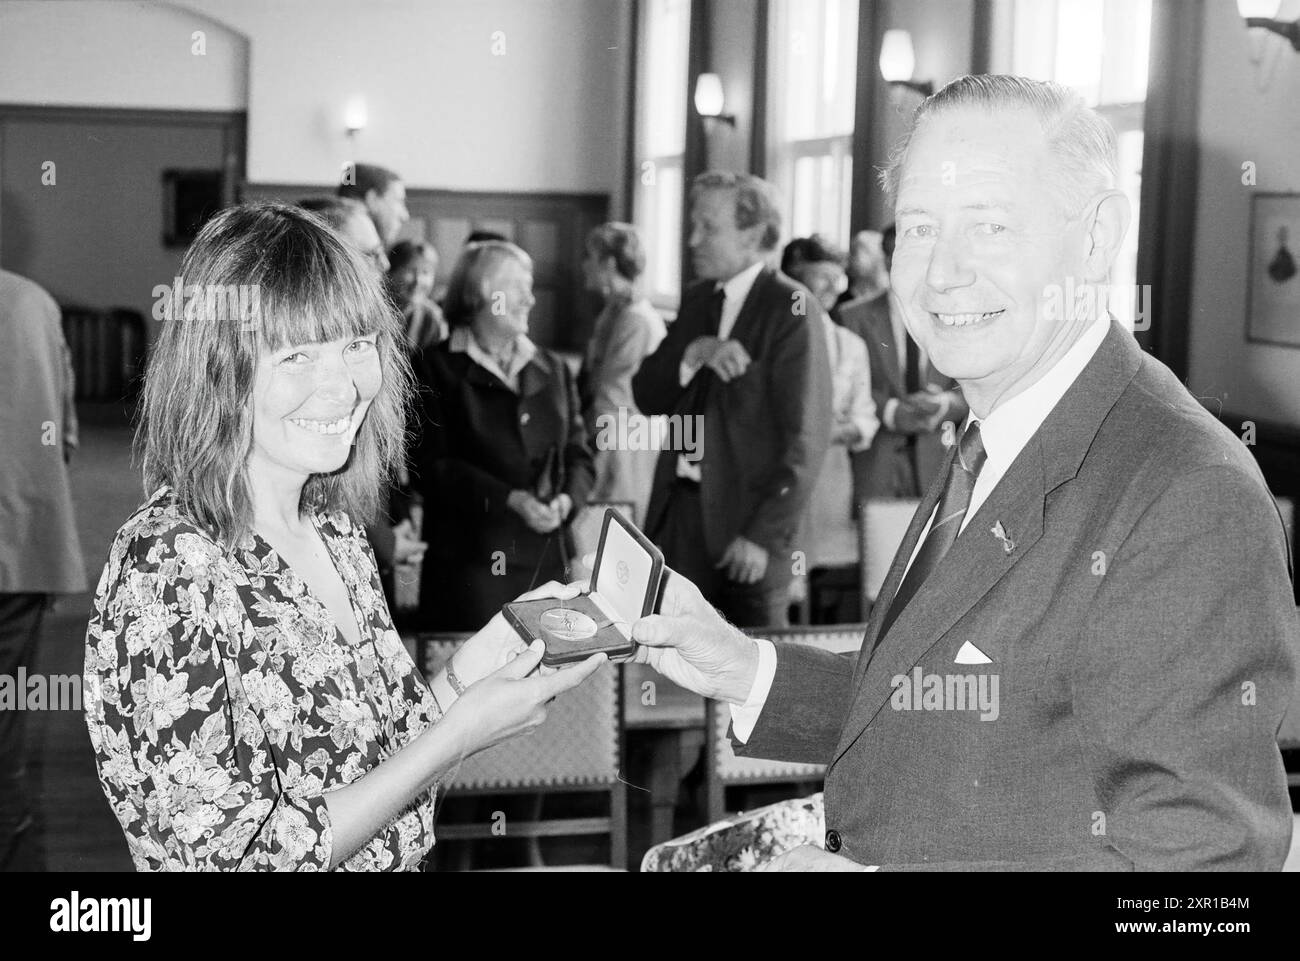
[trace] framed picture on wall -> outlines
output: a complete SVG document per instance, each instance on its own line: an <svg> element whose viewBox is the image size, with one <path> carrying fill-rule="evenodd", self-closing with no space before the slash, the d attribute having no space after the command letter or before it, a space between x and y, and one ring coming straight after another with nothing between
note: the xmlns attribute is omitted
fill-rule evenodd
<svg viewBox="0 0 1300 961"><path fill-rule="evenodd" d="M1247 341L1300 348L1300 194L1262 193L1253 196L1250 235L1250 268L1247 311Z"/></svg>
<svg viewBox="0 0 1300 961"><path fill-rule="evenodd" d="M192 242L207 219L221 209L223 196L223 176L221 170L186 170L168 169L163 172L164 245L171 247L186 247Z"/></svg>

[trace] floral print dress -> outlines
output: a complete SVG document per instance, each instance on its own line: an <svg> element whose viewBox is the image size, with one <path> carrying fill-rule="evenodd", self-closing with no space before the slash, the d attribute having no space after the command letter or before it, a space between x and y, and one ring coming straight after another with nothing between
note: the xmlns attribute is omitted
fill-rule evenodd
<svg viewBox="0 0 1300 961"><path fill-rule="evenodd" d="M251 533L229 554L185 516L172 489L159 489L119 530L102 573L87 634L83 701L101 782L139 870L326 870L331 862L332 830L323 794L360 778L441 718L437 706L393 627L365 532L342 513L318 514L313 520L347 589L362 641L354 648L338 630L328 610L264 540ZM415 870L433 844L434 793L431 789L340 865L339 870Z"/></svg>

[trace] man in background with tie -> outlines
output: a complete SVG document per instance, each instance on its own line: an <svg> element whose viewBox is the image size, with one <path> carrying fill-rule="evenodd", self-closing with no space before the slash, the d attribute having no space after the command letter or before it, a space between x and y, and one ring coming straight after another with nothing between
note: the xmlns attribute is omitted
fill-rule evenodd
<svg viewBox="0 0 1300 961"><path fill-rule="evenodd" d="M632 381L636 403L643 413L699 418L703 440L701 451L665 451L659 459L646 518L646 533L663 550L667 563L688 577L730 620L741 627L786 625L800 520L829 445L832 423L829 363L819 304L806 290L764 262L779 240L780 218L774 188L752 175L711 172L698 176L692 185L690 246L695 274L701 279L684 293L679 314L655 353L646 358Z"/></svg>
<svg viewBox="0 0 1300 961"><path fill-rule="evenodd" d="M1293 692L1299 636L1286 531L1262 476L1247 448L1107 312L1104 295L1131 216L1127 197L1117 189L1116 133L1078 94L1054 84L1001 75L956 79L923 103L887 180L899 230L891 281L907 327L940 370L958 379L971 411L935 483L928 488L891 567L856 656L840 656L803 644L751 639L725 623L685 579L669 574L660 613L635 622L638 657L678 683L731 704L733 744L741 755L826 764L824 847L798 847L769 865L792 870L1279 870L1288 852L1293 819L1276 735Z"/></svg>
<svg viewBox="0 0 1300 961"><path fill-rule="evenodd" d="M855 504L867 498L919 498L939 473L958 426L962 424L969 409L955 380L936 371L905 327L902 313L889 288L877 296L850 301L838 307L838 321L868 343L873 395L883 424L869 448L852 456ZM891 225L883 234L882 247L887 267L891 267L896 240L895 228Z"/></svg>

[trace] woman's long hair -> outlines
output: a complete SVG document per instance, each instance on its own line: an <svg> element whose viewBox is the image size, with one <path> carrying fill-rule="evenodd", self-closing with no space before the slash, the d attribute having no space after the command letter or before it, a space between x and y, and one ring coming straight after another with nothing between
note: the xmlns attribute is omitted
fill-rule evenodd
<svg viewBox="0 0 1300 961"><path fill-rule="evenodd" d="M370 521L405 446L406 409L412 394L412 375L403 345L401 323L375 270L319 218L303 209L277 203L254 203L225 209L206 224L184 257L178 286L166 305L163 327L150 355L135 438L136 457L142 466L146 493L167 484L177 492L182 509L229 550L252 528L252 505L246 466L252 446L252 391L259 355L284 347L376 333L383 381L359 428L348 462L334 473L312 475L302 489L301 511L345 511L359 521Z"/></svg>

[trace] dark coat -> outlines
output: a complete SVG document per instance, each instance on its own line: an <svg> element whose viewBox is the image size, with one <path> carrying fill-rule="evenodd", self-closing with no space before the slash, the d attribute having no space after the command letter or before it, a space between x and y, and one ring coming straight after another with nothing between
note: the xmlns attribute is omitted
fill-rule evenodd
<svg viewBox="0 0 1300 961"><path fill-rule="evenodd" d="M704 464L701 502L704 525L702 550L715 562L738 534L768 550L777 569L786 569L803 514L828 448L832 422L829 359L818 305L803 288L784 275L765 267L758 275L729 336L743 345L752 360L746 374L725 384L708 368L701 369L684 389L680 383L680 366L686 349L706 328L713 282L698 283L685 293L678 317L657 350L643 362L632 383L637 406L646 414L685 414L695 409L698 390L708 389L702 411ZM677 454L667 450L659 459L646 522L647 533L656 530L675 477Z"/></svg>
<svg viewBox="0 0 1300 961"><path fill-rule="evenodd" d="M423 538L429 543L423 566L420 623L433 630L478 630L506 602L531 587L566 576L562 551L572 554L572 539L567 527L549 535L534 533L506 503L511 490L526 490L549 498L566 492L575 504L570 519L583 507L595 475L579 405L575 379L561 358L541 348L521 372L518 395L467 355L442 345L419 352L414 363L420 387L416 485L424 494Z"/></svg>
<svg viewBox="0 0 1300 961"><path fill-rule="evenodd" d="M890 430L884 423L885 408L891 397L902 401L907 395L904 370L900 367L889 310L889 294L872 299L859 299L838 307L839 322L867 342L871 373L872 392L882 424L868 449L852 455L855 498L918 498L938 473L948 454L941 431L912 435ZM923 385L946 391L960 390L957 383L926 364L923 373ZM950 407L945 418L954 424L958 437L969 408L963 401Z"/></svg>

